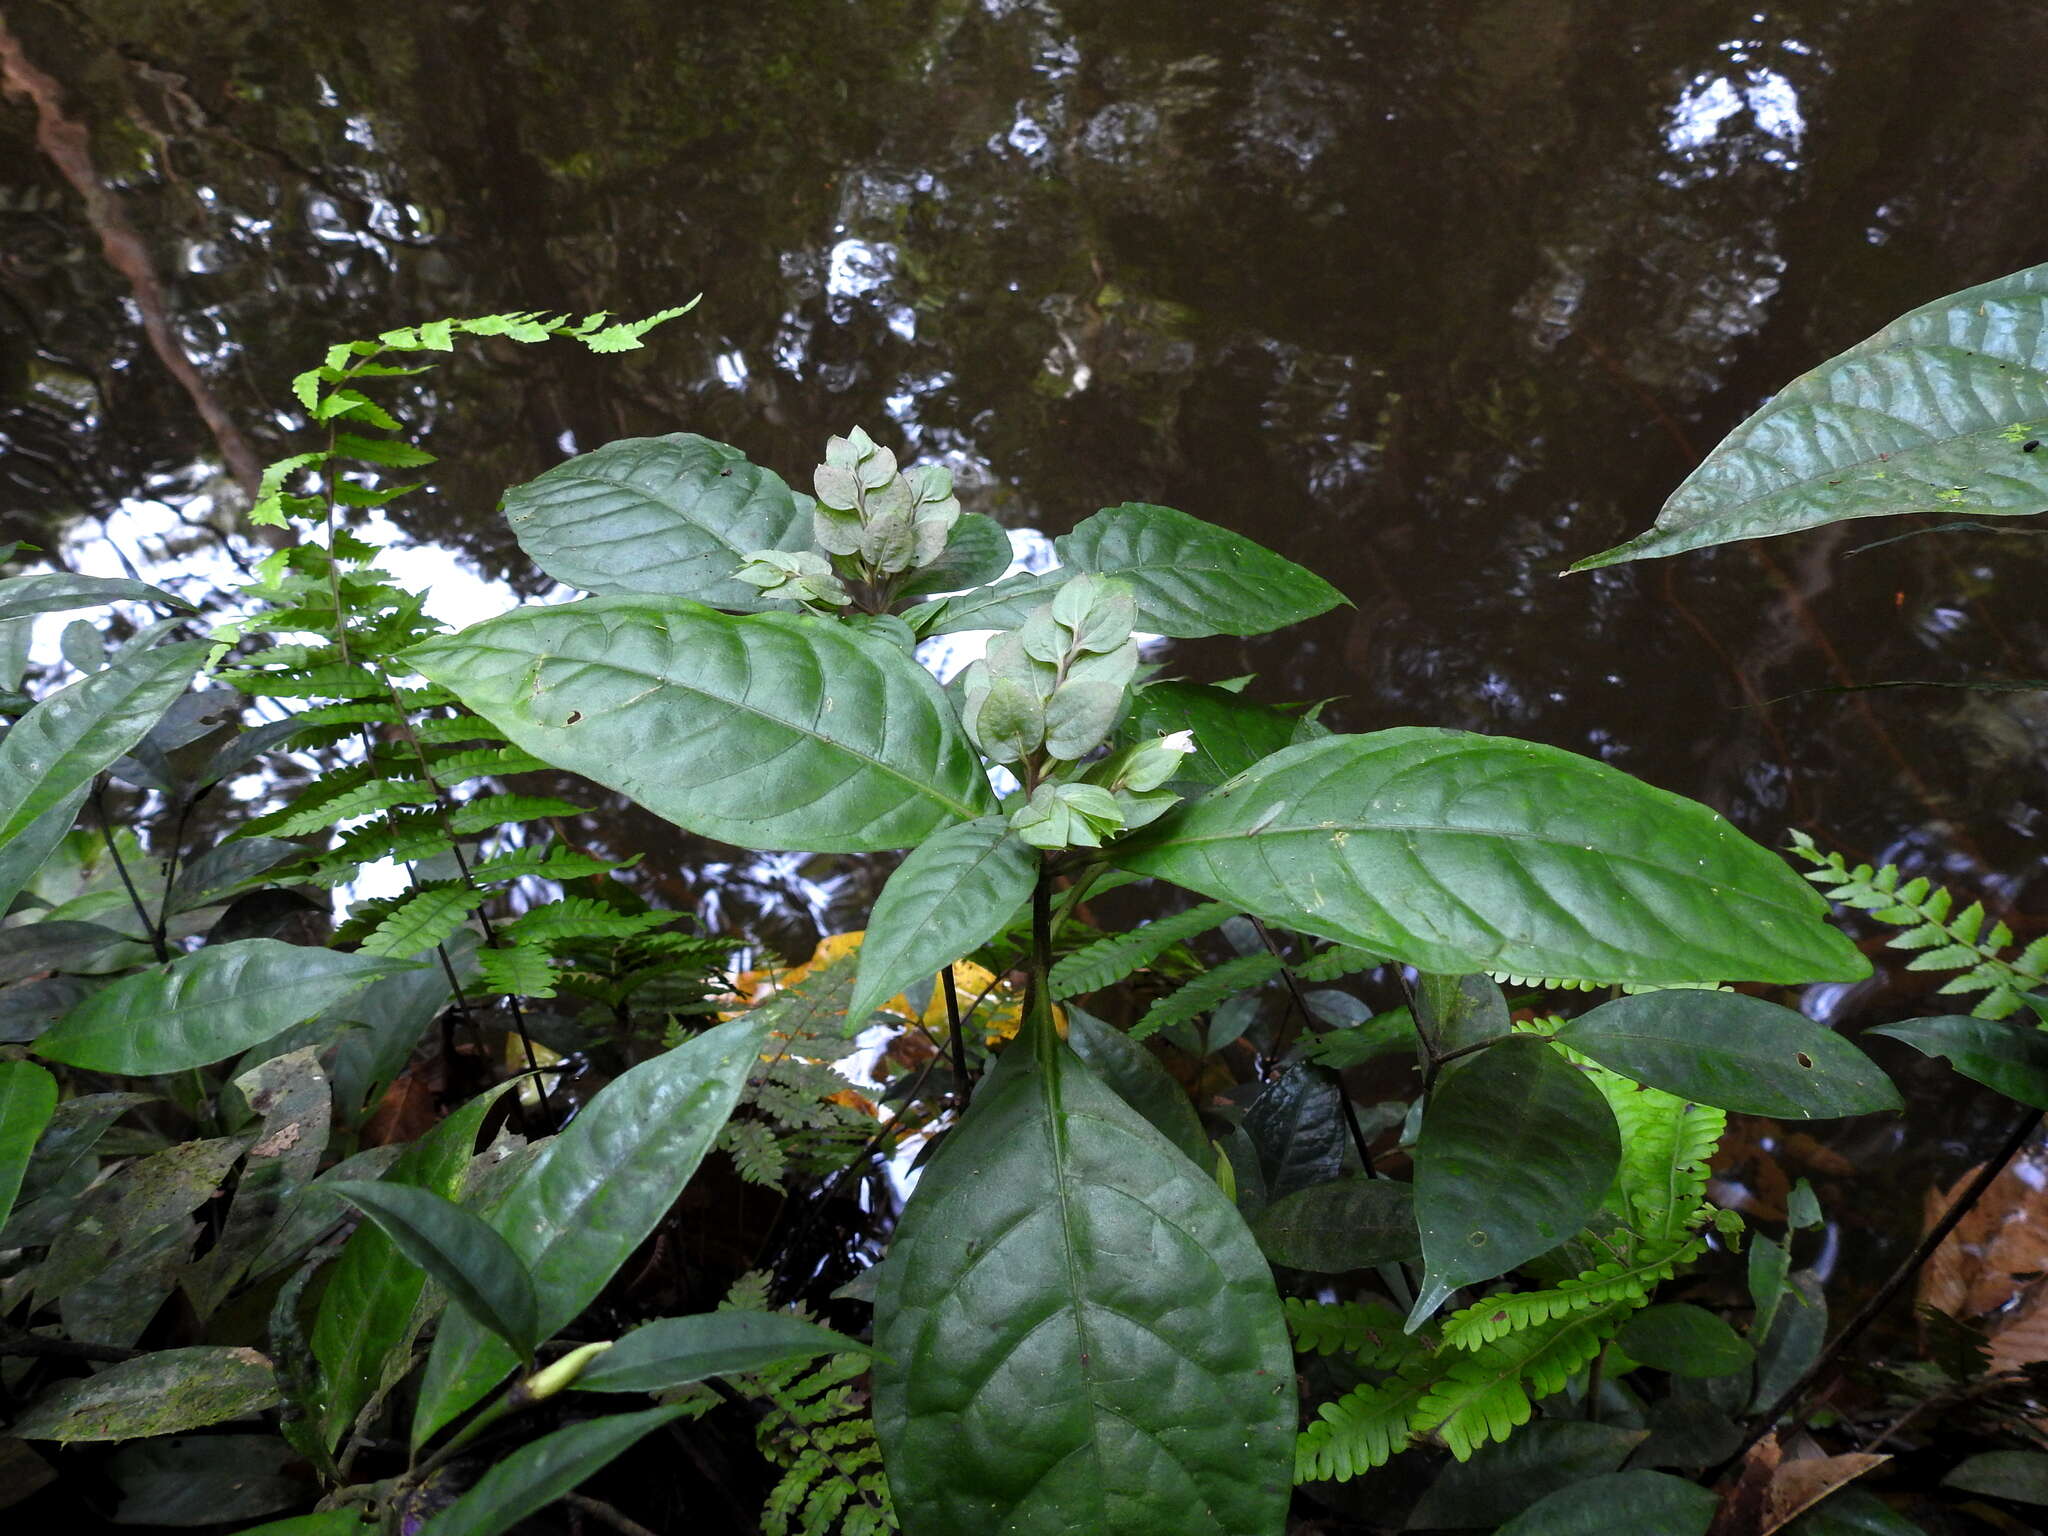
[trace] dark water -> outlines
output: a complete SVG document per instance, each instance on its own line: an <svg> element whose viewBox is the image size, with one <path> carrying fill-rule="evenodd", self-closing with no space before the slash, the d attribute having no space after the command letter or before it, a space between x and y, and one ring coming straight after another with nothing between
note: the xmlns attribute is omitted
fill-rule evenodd
<svg viewBox="0 0 2048 1536"><path fill-rule="evenodd" d="M1257 671L1273 696L1329 697L1340 730L1423 722L1520 735L1589 753L1715 805L1769 841L1794 824L1859 857L1900 858L2000 907L2040 910L2048 712L2039 695L1933 690L1801 694L1847 681L2042 677L2048 642L2044 540L1960 535L1847 552L1899 527L1871 524L1560 580L1561 566L1642 528L1701 453L1776 386L1919 302L2048 257L2048 7L1908 0L1658 6L1567 0L1199 5L622 0L321 6L264 0L9 0L5 19L87 127L99 176L145 239L178 337L261 458L297 447L286 381L332 341L423 318L524 307L645 312L703 292L702 307L627 360L510 346L473 351L432 377L410 407L442 464L394 521L422 549L407 570L459 594L465 569L529 595L541 589L493 508L500 488L617 435L699 430L801 479L827 434L856 424L953 465L968 507L1050 535L1121 499L1160 501L1239 529L1330 576L1357 604L1283 636L1178 647L1169 662L1198 678ZM201 579L232 513L207 495L216 442L145 342L131 296L15 101L0 108L0 533L104 561L106 533L146 572ZM738 878L671 853L649 861L666 896L691 901L724 879L728 914L857 927L867 882L800 859ZM1844 1150L1910 1187L1984 1143L1995 1109L1932 1069L1913 1127L1857 1130ZM1898 980L1812 1006L1846 1020L1904 1011ZM621 847L655 835L630 819L607 834Z"/></svg>

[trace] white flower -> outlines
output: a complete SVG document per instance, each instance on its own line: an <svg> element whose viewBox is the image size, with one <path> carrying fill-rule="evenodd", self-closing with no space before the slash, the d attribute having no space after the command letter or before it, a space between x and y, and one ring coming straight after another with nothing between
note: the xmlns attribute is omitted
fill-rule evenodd
<svg viewBox="0 0 2048 1536"><path fill-rule="evenodd" d="M1192 730L1182 730L1163 736L1157 745L1166 750L1182 754L1190 754L1196 750Z"/></svg>

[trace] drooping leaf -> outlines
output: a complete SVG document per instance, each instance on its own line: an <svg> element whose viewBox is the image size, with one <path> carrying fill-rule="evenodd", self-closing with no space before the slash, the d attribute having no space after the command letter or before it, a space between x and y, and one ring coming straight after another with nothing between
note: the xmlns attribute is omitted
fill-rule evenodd
<svg viewBox="0 0 2048 1536"><path fill-rule="evenodd" d="M2048 1454L2037 1451L2010 1450L1983 1452L1967 1458L1943 1479L1943 1486L2034 1505L2048 1505Z"/></svg>
<svg viewBox="0 0 2048 1536"><path fill-rule="evenodd" d="M57 1104L57 1082L46 1070L30 1061L0 1061L0 1231L4 1229L38 1142Z"/></svg>
<svg viewBox="0 0 2048 1536"><path fill-rule="evenodd" d="M1414 1529L1494 1529L1546 1495L1588 1478L1616 1471L1632 1449L1644 1440L1643 1432L1612 1425L1559 1419L1542 1419L1524 1426L1507 1441L1482 1447L1468 1461L1452 1463L1443 1470L1411 1512L1407 1524Z"/></svg>
<svg viewBox="0 0 2048 1536"><path fill-rule="evenodd" d="M759 590L734 578L734 571L757 550L808 550L811 546L812 499L791 490L777 474L749 463L740 451L694 434L680 433L661 437L623 439L569 460L503 495L504 513L523 550L551 577L594 594L662 594L750 612L763 606Z"/></svg>
<svg viewBox="0 0 2048 1536"><path fill-rule="evenodd" d="M530 1274L503 1238L477 1215L436 1192L395 1182L344 1181L327 1184L327 1190L361 1209L380 1228L405 1257L442 1285L449 1297L478 1324L497 1335L528 1361L542 1336L538 1332L539 1305Z"/></svg>
<svg viewBox="0 0 2048 1536"><path fill-rule="evenodd" d="M159 1528L210 1526L255 1518L304 1501L306 1485L286 1471L298 1453L276 1435L225 1434L138 1441L124 1446L107 1463L106 1474L120 1491L121 1499L111 1516L112 1523Z"/></svg>
<svg viewBox="0 0 2048 1536"><path fill-rule="evenodd" d="M2048 1109L2048 1033L2033 1024L1968 1016L1940 1016L1874 1028L1870 1033L1901 1040L1927 1055L1945 1057L1958 1072L2018 1102L2034 1107Z"/></svg>
<svg viewBox="0 0 2048 1536"><path fill-rule="evenodd" d="M1496 1531L1495 1536L1612 1536L1619 1532L1656 1532L1660 1536L1705 1536L1720 1505L1714 1492L1667 1473L1633 1470L1584 1479L1548 1495Z"/></svg>
<svg viewBox="0 0 2048 1536"><path fill-rule="evenodd" d="M2037 266L1940 299L1906 314L1870 338L1790 383L1718 445L1668 500L1649 533L1577 563L1575 571L1858 518L1905 513L2033 514L2048 504L2048 465L2032 448L2048 425L2048 374L2036 340L2048 318L2048 266Z"/></svg>
<svg viewBox="0 0 2048 1536"><path fill-rule="evenodd" d="M1755 1389L1749 1405L1752 1412L1760 1412L1770 1406L1815 1363L1825 1344L1828 1313L1824 1289L1818 1276L1811 1270L1795 1271L1768 1332L1757 1345Z"/></svg>
<svg viewBox="0 0 2048 1536"><path fill-rule="evenodd" d="M581 1312L669 1210L731 1113L773 1019L762 1009L722 1025L629 1070L606 1086L518 1177L489 1217L530 1271L539 1300L540 1337L550 1336ZM447 1316L433 1347L413 1427L415 1447L499 1382L515 1363L511 1349L459 1313Z"/></svg>
<svg viewBox="0 0 2048 1536"><path fill-rule="evenodd" d="M1252 1226L1263 1252L1274 1263L1316 1273L1338 1273L1385 1264L1407 1263L1421 1258L1421 1245L1414 1214L1414 1193L1409 1184L1354 1175L1294 1190L1265 1207Z"/></svg>
<svg viewBox="0 0 2048 1536"><path fill-rule="evenodd" d="M637 1327L591 1361L572 1384L576 1389L609 1392L663 1392L715 1377L757 1371L833 1353L866 1353L866 1346L791 1314L728 1310L692 1316L662 1319Z"/></svg>
<svg viewBox="0 0 2048 1536"><path fill-rule="evenodd" d="M1423 1288L1410 1319L1410 1329L1425 1321L1456 1288L1496 1277L1569 1239L1599 1210L1620 1161L1619 1133L1612 1113L1596 1088L1549 1045L1533 1040L1509 1040L1477 1054L1443 1075L1427 1107L1415 1152L1415 1213L1426 1264Z"/></svg>
<svg viewBox="0 0 2048 1536"><path fill-rule="evenodd" d="M1678 1375L1704 1378L1728 1375L1746 1368L1753 1360L1753 1351L1724 1320L1703 1308L1681 1303L1652 1305L1634 1314L1623 1326L1615 1342L1637 1363Z"/></svg>
<svg viewBox="0 0 2048 1536"><path fill-rule="evenodd" d="M573 1490L654 1429L688 1411L687 1405L669 1405L631 1414L615 1415L571 1425L530 1442L497 1461L469 1491L421 1527L418 1536L496 1536Z"/></svg>
<svg viewBox="0 0 2048 1536"><path fill-rule="evenodd" d="M0 743L0 849L22 835L42 816L80 792L102 770L131 749L182 692L205 654L206 642L194 641L125 652L110 665L48 696L13 724Z"/></svg>
<svg viewBox="0 0 2048 1536"><path fill-rule="evenodd" d="M1212 1182L1059 1043L1042 1015L1010 1047L921 1181L900 1222L878 1289L874 1410L896 1508L907 1529L936 1536L1114 1531L1126 1536L1180 1536L1187 1531L1275 1532L1284 1521L1295 1416L1291 1356L1269 1272L1241 1220Z"/></svg>
<svg viewBox="0 0 2048 1536"><path fill-rule="evenodd" d="M257 938L210 946L117 982L88 997L34 1043L36 1053L70 1065L135 1076L169 1073L209 1064L271 1038L369 982L415 964Z"/></svg>
<svg viewBox="0 0 2048 1536"><path fill-rule="evenodd" d="M1110 575L1130 584L1137 596L1138 628L1182 639L1222 634L1245 636L1261 634L1308 619L1346 601L1342 594L1318 576L1233 531L1167 507L1141 503L1126 503L1096 513L1054 542L1062 565L1076 571Z"/></svg>
<svg viewBox="0 0 2048 1536"><path fill-rule="evenodd" d="M94 576L65 571L29 574L0 581L0 622L37 614L100 606L118 601L131 600L162 605L175 611L190 613L196 611L191 604L161 589L136 580Z"/></svg>
<svg viewBox="0 0 2048 1536"><path fill-rule="evenodd" d="M904 988L933 978L940 969L970 952L999 932L1029 898L1041 863L1039 854L1011 831L1006 817L995 815L948 827L921 843L890 876L875 904L859 953L858 975L848 1015L863 1019Z"/></svg>
<svg viewBox="0 0 2048 1536"><path fill-rule="evenodd" d="M1347 943L1445 975L1490 971L1603 982L1853 979L1868 974L1868 961L1823 920L1826 904L1776 856L1744 838L1716 813L1588 759L1533 743L1406 726L1364 736L1332 736L1290 747L1161 821L1112 854L1118 864L1242 906L1293 929Z"/></svg>
<svg viewBox="0 0 2048 1536"><path fill-rule="evenodd" d="M123 1440L182 1432L273 1406L278 1400L274 1369L268 1359L252 1348L200 1346L157 1351L111 1365L91 1377L60 1382L37 1398L10 1427L9 1433L23 1439L65 1442Z"/></svg>
<svg viewBox="0 0 2048 1536"><path fill-rule="evenodd" d="M1206 1168L1214 1161L1209 1141L1187 1092L1152 1052L1113 1026L1069 1005L1064 1010L1068 1024L1067 1042L1074 1052L1114 1091L1197 1166Z"/></svg>
<svg viewBox="0 0 2048 1536"><path fill-rule="evenodd" d="M1790 1009L1741 994L1672 989L1616 999L1566 1023L1555 1038L1623 1076L1693 1101L1740 1113L1799 1118L1834 1117L1902 1108L1898 1093L1876 1064L1848 1041Z"/></svg>
<svg viewBox="0 0 2048 1536"><path fill-rule="evenodd" d="M618 790L689 830L747 847L857 853L909 846L958 821L975 819L997 808L977 757L934 679L899 647L814 616L778 614L733 617L691 602L617 597L519 610L410 650L405 658L536 756Z"/></svg>

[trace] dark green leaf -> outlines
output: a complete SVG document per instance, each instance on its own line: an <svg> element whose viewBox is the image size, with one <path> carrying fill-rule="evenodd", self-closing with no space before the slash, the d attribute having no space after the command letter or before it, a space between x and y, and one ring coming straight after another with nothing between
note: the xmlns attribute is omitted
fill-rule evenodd
<svg viewBox="0 0 2048 1536"><path fill-rule="evenodd" d="M1423 1287L1410 1320L1411 1329L1434 1313L1455 1288L1499 1276L1571 1238L1599 1209L1620 1161L1619 1128L1598 1089L1551 1047L1537 1040L1511 1040L1472 1056L1443 1075L1427 1106L1415 1152L1415 1211L1427 1267Z"/></svg>
<svg viewBox="0 0 2048 1536"><path fill-rule="evenodd" d="M539 1305L532 1280L520 1258L497 1232L474 1213L433 1191L397 1183L346 1181L327 1184L325 1189L357 1206L384 1231L401 1253L443 1286L452 1301L463 1308L475 1322L497 1335L527 1361L542 1337L538 1330Z"/></svg>
<svg viewBox="0 0 2048 1536"><path fill-rule="evenodd" d="M1613 1472L1644 1437L1643 1432L1600 1423L1540 1419L1515 1432L1511 1440L1481 1447L1467 1461L1446 1466L1411 1512L1406 1523L1408 1529L1490 1529L1514 1517L1542 1497L1590 1477Z"/></svg>
<svg viewBox="0 0 2048 1536"><path fill-rule="evenodd" d="M1268 1199L1276 1201L1295 1191L1326 1183L1342 1174L1349 1143L1342 1113L1341 1091L1333 1074L1312 1065L1295 1064L1265 1086L1243 1117L1243 1128L1258 1151Z"/></svg>
<svg viewBox="0 0 2048 1536"><path fill-rule="evenodd" d="M1823 1287L1813 1271L1796 1271L1790 1278L1790 1284L1768 1332L1757 1346L1756 1383L1750 1405L1752 1413L1761 1411L1775 1402L1819 1357L1825 1341L1828 1314Z"/></svg>
<svg viewBox="0 0 2048 1536"><path fill-rule="evenodd" d="M1413 1053L1416 1043L1416 1029L1410 1007L1401 1006L1373 1016L1358 1024L1340 1027L1304 1042L1302 1049L1305 1057L1335 1071L1362 1064L1379 1056L1401 1052Z"/></svg>
<svg viewBox="0 0 2048 1536"><path fill-rule="evenodd" d="M124 934L95 923L59 920L24 924L14 928L0 930L0 985L42 972L89 970L98 956L135 943Z"/></svg>
<svg viewBox="0 0 2048 1536"><path fill-rule="evenodd" d="M1589 1478L1549 1494L1512 1521L1500 1527L1494 1536L1614 1536L1623 1532L1660 1536L1704 1536L1720 1505L1714 1492L1669 1474L1651 1471L1626 1471Z"/></svg>
<svg viewBox="0 0 2048 1536"><path fill-rule="evenodd" d="M1603 982L1854 979L1869 973L1868 961L1822 920L1827 904L1776 856L1745 839L1715 813L1588 759L1532 743L1406 726L1365 736L1332 736L1288 748L1156 824L1112 856L1118 864L1245 907L1289 928L1361 947L1442 975L1487 971Z"/></svg>
<svg viewBox="0 0 2048 1536"><path fill-rule="evenodd" d="M618 790L686 829L746 847L855 852L910 846L957 822L997 809L978 758L933 678L897 646L813 616L776 614L733 617L693 603L622 597L519 610L406 652L407 659L536 756Z"/></svg>
<svg viewBox="0 0 2048 1536"><path fill-rule="evenodd" d="M116 1524L178 1528L252 1519L306 1500L307 1485L286 1470L299 1454L275 1435L225 1434L140 1441L123 1447L107 1463L107 1474L120 1490L122 1499L110 1518Z"/></svg>
<svg viewBox="0 0 2048 1536"><path fill-rule="evenodd" d="M955 597L916 604L902 615L920 638L966 631L1017 628L1054 595L1072 572L1055 570L1042 573L1022 572Z"/></svg>
<svg viewBox="0 0 2048 1536"><path fill-rule="evenodd" d="M1216 786L1268 756L1292 744L1300 716L1250 701L1235 693L1213 686L1166 680L1139 689L1118 739L1129 743L1185 730L1192 732L1195 750L1182 759L1181 769L1168 786Z"/></svg>
<svg viewBox="0 0 2048 1536"><path fill-rule="evenodd" d="M1012 548L1006 532L995 520L979 513L963 514L951 530L944 550L937 562L911 573L897 593L898 598L917 597L949 592L961 592L999 580L1012 561Z"/></svg>
<svg viewBox="0 0 2048 1536"><path fill-rule="evenodd" d="M519 1176L489 1218L530 1270L539 1297L541 1337L551 1336L585 1308L672 1206L734 1108L772 1020L772 1010L760 1010L720 1026L627 1071L607 1085ZM446 1317L430 1357L413 1428L415 1447L504 1378L514 1363L511 1350L460 1314Z"/></svg>
<svg viewBox="0 0 2048 1536"><path fill-rule="evenodd" d="M183 691L206 653L206 642L195 641L125 652L111 665L52 694L19 719L0 740L0 849L15 840L46 814L87 787L94 776L129 750Z"/></svg>
<svg viewBox="0 0 2048 1536"><path fill-rule="evenodd" d="M1760 1339L1768 1336L1781 1303L1785 1298L1791 1261L1789 1250L1783 1245L1760 1233L1751 1233L1747 1262L1747 1278L1748 1288L1755 1310L1751 1326L1752 1336Z"/></svg>
<svg viewBox="0 0 2048 1536"><path fill-rule="evenodd" d="M117 601L132 600L158 604L186 613L197 612L191 604L156 587L131 579L101 577L62 571L19 576L0 581L0 622L31 615L100 606Z"/></svg>
<svg viewBox="0 0 2048 1536"><path fill-rule="evenodd" d="M415 964L261 939L246 939L202 949L112 984L89 997L35 1042L35 1051L46 1058L94 1070L132 1075L165 1074L212 1063L278 1034L376 978Z"/></svg>
<svg viewBox="0 0 2048 1536"><path fill-rule="evenodd" d="M1848 1487L1829 1494L1819 1506L1808 1511L1783 1529L1785 1536L1926 1536L1924 1528L1894 1511L1879 1496L1860 1488Z"/></svg>
<svg viewBox="0 0 2048 1536"><path fill-rule="evenodd" d="M1735 1112L1787 1118L1827 1118L1900 1109L1902 1100L1882 1070L1851 1043L1793 1010L1741 994L1671 989L1619 998L1565 1024L1556 1039L1625 1077L1693 1101Z"/></svg>
<svg viewBox="0 0 2048 1536"><path fill-rule="evenodd" d="M1261 634L1305 620L1347 601L1342 594L1319 577L1237 533L1167 507L1140 503L1127 503L1095 513L1054 543L1063 567L1116 577L1129 583L1137 595L1138 628L1180 639L1222 634L1242 636Z"/></svg>
<svg viewBox="0 0 2048 1536"><path fill-rule="evenodd" d="M1511 1015L1501 988L1487 975L1447 976L1425 974L1418 977L1413 1009L1415 1025L1435 1055L1443 1055L1508 1033Z"/></svg>
<svg viewBox="0 0 2048 1536"><path fill-rule="evenodd" d="M1904 1041L1925 1055L1945 1057L1958 1072L2028 1106L2048 1109L2048 1033L2033 1024L1962 1016L1945 1016L1919 1019L1873 1029L1870 1033Z"/></svg>
<svg viewBox="0 0 2048 1536"><path fill-rule="evenodd" d="M2024 444L2048 426L2048 371L2041 366L2036 338L2048 320L2048 266L2038 266L1937 300L1898 319L1875 335L1788 384L1722 442L1672 495L1647 534L1577 563L1579 570L1866 517L1905 513L2029 515L2048 507L2048 466Z"/></svg>
<svg viewBox="0 0 2048 1536"><path fill-rule="evenodd" d="M42 1067L27 1061L0 1061L0 1231L4 1229L38 1143L57 1104L56 1080Z"/></svg>
<svg viewBox="0 0 2048 1536"><path fill-rule="evenodd" d="M22 890L28 886L73 827L91 786L90 779L77 785L72 793L47 809L0 850L0 913L9 910Z"/></svg>
<svg viewBox="0 0 2048 1536"><path fill-rule="evenodd" d="M1068 1045L1112 1089L1199 1168L1209 1169L1215 1156L1186 1089L1167 1070L1156 1055L1122 1031L1069 1004L1064 1009L1068 1023Z"/></svg>
<svg viewBox="0 0 2048 1536"><path fill-rule="evenodd" d="M1284 1523L1296 1415L1292 1359L1269 1271L1242 1222L1214 1184L1054 1038L1041 1019L1007 1050L905 1208L878 1290L874 1411L897 1511L909 1531L1181 1536L1192 1530L1272 1533Z"/></svg>
<svg viewBox="0 0 2048 1536"><path fill-rule="evenodd" d="M738 450L694 434L680 433L662 437L622 439L575 458L504 494L503 506L509 524L527 555L548 574L576 588L599 594L653 594L687 598L726 608L752 610L763 606L759 590L733 576L748 555L763 549L808 550L811 546L812 498L792 491L777 474L750 464Z"/></svg>
<svg viewBox="0 0 2048 1536"><path fill-rule="evenodd" d="M1636 1312L1622 1327L1616 1341L1620 1348L1638 1363L1678 1375L1704 1378L1726 1375L1748 1368L1754 1352L1722 1319L1700 1307L1683 1304L1659 1304Z"/></svg>
<svg viewBox="0 0 2048 1536"><path fill-rule="evenodd" d="M380 1528L363 1520L359 1510L351 1508L296 1517L269 1523L239 1532L235 1536L371 1536Z"/></svg>
<svg viewBox="0 0 2048 1536"><path fill-rule="evenodd" d="M2048 1452L2011 1450L1985 1452L1969 1457L1943 1479L1943 1486L1960 1489L1964 1491L2036 1505L2048 1505Z"/></svg>
<svg viewBox="0 0 2048 1536"><path fill-rule="evenodd" d="M309 852L303 845L283 839L255 836L225 842L194 859L180 871L172 889L172 911L183 912L213 904L238 891L246 883L292 859L303 857Z"/></svg>
<svg viewBox="0 0 2048 1536"><path fill-rule="evenodd" d="M790 1314L730 1310L685 1317L662 1319L632 1330L591 1361L571 1385L580 1390L612 1392L663 1392L710 1378L750 1372L840 1352L866 1353L866 1346Z"/></svg>
<svg viewBox="0 0 2048 1536"><path fill-rule="evenodd" d="M573 1490L654 1429L688 1411L685 1405L670 1405L633 1414L615 1415L568 1426L535 1440L497 1461L470 1490L422 1526L418 1536L496 1536Z"/></svg>
<svg viewBox="0 0 2048 1536"><path fill-rule="evenodd" d="M946 828L917 846L890 876L874 906L859 953L858 976L848 1015L862 1020L897 993L917 983L931 981L938 971L994 937L1029 899L1041 862L1039 854L1010 831L1007 818L997 814Z"/></svg>
<svg viewBox="0 0 2048 1536"><path fill-rule="evenodd" d="M1808 1179L1802 1176L1794 1183L1786 1202L1786 1217L1788 1226L1795 1230L1819 1229L1825 1222L1818 1199Z"/></svg>
<svg viewBox="0 0 2048 1536"><path fill-rule="evenodd" d="M273 1369L267 1358L251 1348L202 1346L157 1351L106 1367L91 1377L60 1382L37 1398L10 1427L9 1433L23 1439L67 1442L125 1440L181 1432L270 1407L278 1401Z"/></svg>
<svg viewBox="0 0 2048 1536"><path fill-rule="evenodd" d="M1421 1243L1415 1220L1413 1190L1408 1184L1353 1175L1293 1191L1265 1207L1252 1226L1263 1252L1273 1263L1316 1273L1333 1274L1386 1264L1405 1263L1421 1258Z"/></svg>

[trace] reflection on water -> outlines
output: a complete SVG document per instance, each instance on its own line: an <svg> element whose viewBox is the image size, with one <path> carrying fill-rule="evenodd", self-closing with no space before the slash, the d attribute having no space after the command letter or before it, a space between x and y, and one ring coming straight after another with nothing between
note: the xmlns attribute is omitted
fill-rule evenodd
<svg viewBox="0 0 2048 1536"><path fill-rule="evenodd" d="M861 4L354 5L338 11L143 0L23 0L6 19L88 129L98 176L145 240L178 342L261 457L297 446L287 379L333 340L420 318L530 306L646 312L703 291L705 303L629 359L482 347L421 383L408 407L440 461L430 491L392 508L402 570L453 623L547 591L493 511L500 489L615 436L694 429L790 472L855 421L951 467L964 504L1041 538L1121 499L1156 500L1242 530L1330 576L1357 604L1283 636L1171 646L1164 661L1199 678L1257 672L1274 695L1333 699L1325 718L1342 730L1418 721L1524 735L1592 754L1715 805L1767 840L1794 823L1861 858L1897 858L1999 904L2039 907L2047 711L2036 694L1810 691L1884 677L2039 676L2048 645L2041 540L1957 535L1870 548L1836 531L1557 580L1564 563L1639 530L1701 453L1773 387L1919 301L2040 259L2048 10L2016 1L1872 0L1644 8L1600 0L1462 0L1420 8L1267 0L1226 8L1008 0ZM134 297L16 101L0 112L0 537L29 536L84 569L137 568L196 596L264 551L234 520L215 439L144 341ZM875 872L830 858L732 862L623 809L580 828L601 849L648 850L650 895L737 925L766 921L798 953L818 928L857 927ZM1834 1017L1886 1003L1876 987L1815 1004Z"/></svg>

